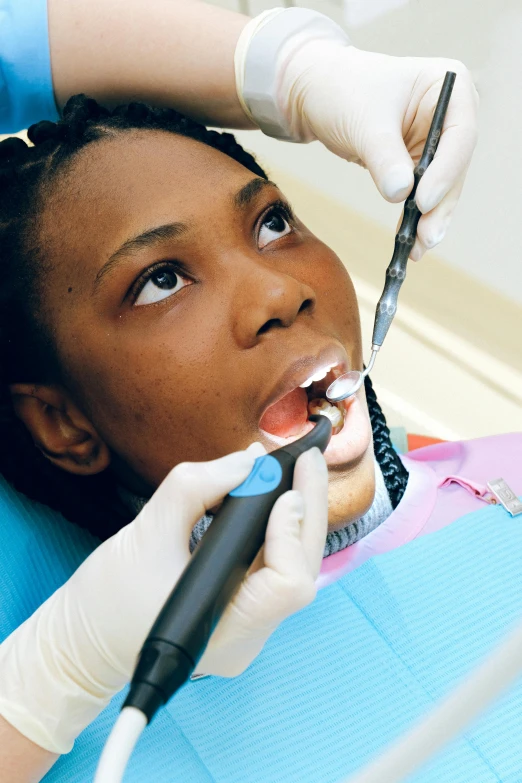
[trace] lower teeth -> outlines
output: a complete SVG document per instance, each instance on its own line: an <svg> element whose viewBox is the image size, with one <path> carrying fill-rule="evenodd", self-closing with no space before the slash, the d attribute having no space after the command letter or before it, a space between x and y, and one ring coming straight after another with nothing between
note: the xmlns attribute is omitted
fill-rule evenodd
<svg viewBox="0 0 522 783"><path fill-rule="evenodd" d="M344 423L344 414L336 405L330 404L325 398L316 398L308 402L308 413L311 415L324 415L328 417L332 424L332 435L336 435L342 430Z"/></svg>

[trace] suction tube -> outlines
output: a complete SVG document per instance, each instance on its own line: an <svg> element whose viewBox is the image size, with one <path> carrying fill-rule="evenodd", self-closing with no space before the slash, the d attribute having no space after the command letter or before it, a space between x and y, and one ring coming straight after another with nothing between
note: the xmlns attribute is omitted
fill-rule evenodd
<svg viewBox="0 0 522 783"><path fill-rule="evenodd" d="M315 446L324 452L330 440L332 428L329 419L323 416L311 416L316 426L303 437L296 441L256 460L254 467L247 479L227 496L157 618L142 648L124 707L135 707L143 713L149 722L155 714L189 678L193 672L224 610L234 594L263 544L271 510L278 497L292 488L295 463L299 455Z"/></svg>

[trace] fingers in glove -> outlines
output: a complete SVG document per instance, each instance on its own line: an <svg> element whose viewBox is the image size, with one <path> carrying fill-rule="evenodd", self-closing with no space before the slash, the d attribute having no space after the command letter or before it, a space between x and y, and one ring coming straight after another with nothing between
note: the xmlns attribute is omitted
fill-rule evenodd
<svg viewBox="0 0 522 783"><path fill-rule="evenodd" d="M143 519L145 525L149 526L152 521L155 525L155 532L165 532L175 529L188 546L189 535L195 522L210 508L216 505L227 494L244 481L252 469L256 458L266 453L261 443L254 443L246 450L230 454L213 461L197 463L181 463L170 472L140 514L137 521Z"/></svg>
<svg viewBox="0 0 522 783"><path fill-rule="evenodd" d="M324 457L318 448L313 448L301 455L297 460L294 473L293 487L301 493L304 503L304 516L300 528L300 536L302 545L313 579L317 578L321 566L328 526L328 471Z"/></svg>
<svg viewBox="0 0 522 783"><path fill-rule="evenodd" d="M286 617L309 603L315 595L315 586L301 542L301 525L304 515L304 504L300 492L292 490L279 497L272 510L267 528L264 545L236 595L227 608L217 627L220 632L221 638L239 623L240 637L244 639L250 635L266 637Z"/></svg>
<svg viewBox="0 0 522 783"><path fill-rule="evenodd" d="M442 134L435 157L422 179L417 190L416 199L420 210L424 213L432 211L452 189L468 167L477 141L477 120L478 96L468 71L463 64L456 61L448 61L447 66L456 72L457 76L448 108ZM408 172L412 172L413 166L411 161L413 136L408 135L405 145L402 136L402 129L398 125L389 127L386 132L375 129L369 136L369 142L364 161L382 195L391 202L399 202L407 196L411 189L414 177L408 178ZM424 97L431 116L444 76L442 73ZM415 146L420 154L426 139L418 138ZM424 133L427 134L431 119L426 118ZM417 116L422 115L422 100L417 109ZM412 134L420 124L413 122Z"/></svg>
<svg viewBox="0 0 522 783"><path fill-rule="evenodd" d="M443 200L463 177L468 168L477 140L477 118L478 96L465 67L457 76L449 104L442 134L434 159L426 171L419 184L416 195L417 205L423 214L430 212Z"/></svg>
<svg viewBox="0 0 522 783"><path fill-rule="evenodd" d="M284 494L275 503L269 519L264 545L255 560L238 592L225 611L198 666L198 670L228 676L235 676L245 669L262 648L267 638L286 617L304 607L314 599L316 593L315 580L308 558L310 550L315 558L317 548L322 556L326 533L327 473L323 458L317 448L297 459L294 484L304 487L307 482L313 486L305 488L310 508L305 511L302 493L295 489ZM314 522L321 535L315 532L312 536L307 528ZM307 529L303 530L306 515Z"/></svg>
<svg viewBox="0 0 522 783"><path fill-rule="evenodd" d="M256 557L248 573L252 575L267 565L278 572L287 574L294 573L293 564L297 565L300 573L304 561L300 555L292 561L290 559L296 543L300 543L308 569L314 580L317 576L321 566L328 525L328 472L324 458L319 449L314 447L300 456L296 462L293 485L294 492L289 492L282 496L274 506L267 530L265 544Z"/></svg>
<svg viewBox="0 0 522 783"><path fill-rule="evenodd" d="M308 569L308 565L304 555L301 543L301 525L304 515L304 503L301 493L295 490L291 490L279 497L272 510L267 527L263 552L263 557L265 566L280 574L291 577Z"/></svg>
<svg viewBox="0 0 522 783"><path fill-rule="evenodd" d="M270 604L266 609L271 621L281 622L283 618L305 606L315 598L316 589L308 560L301 541L301 528L304 517L304 503L301 493L295 489L281 496L274 505L268 524L263 551L265 567L252 576L252 585L262 590L267 597L266 602Z"/></svg>
<svg viewBox="0 0 522 783"><path fill-rule="evenodd" d="M422 216L418 224L416 242L410 254L410 258L415 261L418 261L426 251L431 250L443 240L445 236L452 219L453 213L457 205L464 183L465 177L467 172L465 170L453 187L438 206L428 213Z"/></svg>
<svg viewBox="0 0 522 783"><path fill-rule="evenodd" d="M393 204L404 200L411 191L413 184L413 171L414 165L402 137L402 133L399 120L397 119L396 127L380 131L376 129L368 133L368 141L363 163L369 171L382 196Z"/></svg>

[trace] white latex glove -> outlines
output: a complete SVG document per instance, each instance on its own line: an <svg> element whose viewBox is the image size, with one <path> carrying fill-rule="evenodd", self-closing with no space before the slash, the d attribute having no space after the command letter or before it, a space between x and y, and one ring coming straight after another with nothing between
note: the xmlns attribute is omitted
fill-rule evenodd
<svg viewBox="0 0 522 783"><path fill-rule="evenodd" d="M248 449L208 463L185 463L175 467L134 521L98 547L84 562L70 579L0 646L0 714L21 733L45 749L60 754L71 750L74 740L131 678L140 648L164 602L189 559L189 535L196 521L248 476L256 457L265 452L261 444L254 444ZM287 617L313 600L327 531L327 469L321 452L314 448L297 459L293 491L288 492L276 502L269 520L264 547L214 632L198 669L206 673L233 677L242 672L257 655L274 629Z"/></svg>
<svg viewBox="0 0 522 783"><path fill-rule="evenodd" d="M303 9L290 9L269 12L251 21L242 33L236 53L236 81L240 98L247 113L267 134L300 142L318 139L334 153L369 170L381 194L391 202L403 202L413 186L413 168L421 155L446 71L453 71L457 74L437 152L417 190L416 202L423 215L418 224L418 239L409 256L415 260L443 239L459 197L476 142L478 97L467 68L459 61L440 58L396 57L363 51L351 46L344 31L321 14ZM272 41L271 57L263 59L263 51Z"/></svg>

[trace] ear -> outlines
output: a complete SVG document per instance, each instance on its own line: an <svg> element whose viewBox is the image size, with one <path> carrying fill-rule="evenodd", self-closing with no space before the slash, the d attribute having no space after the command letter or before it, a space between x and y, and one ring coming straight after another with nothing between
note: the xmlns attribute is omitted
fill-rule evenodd
<svg viewBox="0 0 522 783"><path fill-rule="evenodd" d="M102 471L110 464L110 451L101 439L92 425L71 399L67 391L58 385L45 385L18 383L10 386L11 397L16 415L23 422L30 433L37 447L49 461L66 471L79 475L92 475Z"/></svg>

